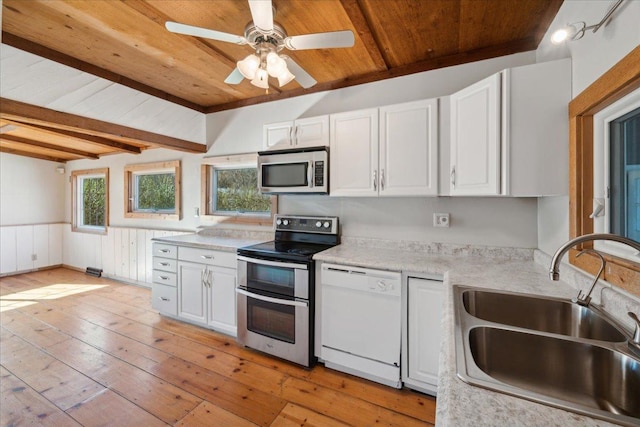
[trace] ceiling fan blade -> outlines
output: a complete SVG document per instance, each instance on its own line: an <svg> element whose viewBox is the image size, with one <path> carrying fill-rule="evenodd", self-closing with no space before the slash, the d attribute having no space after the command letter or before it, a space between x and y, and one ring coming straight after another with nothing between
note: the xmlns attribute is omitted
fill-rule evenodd
<svg viewBox="0 0 640 427"><path fill-rule="evenodd" d="M262 32L268 34L272 32L274 27L273 20L273 12L271 0L249 0L249 4L253 22L258 29Z"/></svg>
<svg viewBox="0 0 640 427"><path fill-rule="evenodd" d="M355 41L353 32L350 30L342 30L344 31L339 31L301 35L287 37L284 41L286 47L291 50L299 50L325 48L339 48L352 47Z"/></svg>
<svg viewBox="0 0 640 427"><path fill-rule="evenodd" d="M225 83L229 84L233 84L233 85L241 83L244 78L244 77L240 72L238 68L236 67L227 77L224 81Z"/></svg>
<svg viewBox="0 0 640 427"><path fill-rule="evenodd" d="M165 24L166 29L171 32L181 34L204 38L227 42L233 43L241 45L247 44L247 41L244 37L222 32L204 28L168 21Z"/></svg>
<svg viewBox="0 0 640 427"><path fill-rule="evenodd" d="M305 89L313 86L318 82L294 61L289 57L285 55L280 56L286 61L289 71L294 75L297 82Z"/></svg>

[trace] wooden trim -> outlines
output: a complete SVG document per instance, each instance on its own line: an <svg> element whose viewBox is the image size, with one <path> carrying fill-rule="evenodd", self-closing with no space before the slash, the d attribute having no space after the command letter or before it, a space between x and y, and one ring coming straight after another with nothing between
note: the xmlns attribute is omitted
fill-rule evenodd
<svg viewBox="0 0 640 427"><path fill-rule="evenodd" d="M124 168L124 218L138 218L168 220L179 220L182 218L181 201L181 160L170 161L140 164L126 165ZM169 213L137 212L133 211L133 205L132 201L133 195L133 177L134 173L148 171L149 173L160 170L172 170L175 175L175 192L174 196L175 202L174 209L175 213Z"/></svg>
<svg viewBox="0 0 640 427"><path fill-rule="evenodd" d="M593 221L589 216L592 210L593 190L593 115L640 87L640 46L638 46L619 62L576 97L569 103L570 151L570 188L569 192L570 238L593 232ZM603 254L607 263L603 279L640 297L640 263L629 261L607 254ZM594 256L586 255L576 259L577 249L569 252L569 262L577 267L596 275L601 262ZM594 246L590 242L580 248L590 248Z"/></svg>
<svg viewBox="0 0 640 427"><path fill-rule="evenodd" d="M64 65L86 72L93 75L153 96L191 109L200 112L204 112L202 106L184 99L175 96L132 79L70 56L25 39L4 31L2 31L2 43Z"/></svg>
<svg viewBox="0 0 640 427"><path fill-rule="evenodd" d="M270 211L270 215L250 215L246 214L231 216L210 213L211 199L211 172L214 165L226 165L255 163L257 159L257 153L244 154L204 158L201 167L201 193L200 216L204 221L218 223L268 226L272 226L274 217L277 213L278 204L278 200L277 196L271 196Z"/></svg>
<svg viewBox="0 0 640 427"><path fill-rule="evenodd" d="M0 98L0 118L48 127L54 127L58 129L101 137L122 139L145 145L152 145L156 148L165 148L194 153L205 153L207 149L206 145L167 136L107 122L53 110L30 104L4 98Z"/></svg>
<svg viewBox="0 0 640 427"><path fill-rule="evenodd" d="M72 171L70 176L71 186L71 230L74 232L80 232L84 233L106 235L109 224L109 194L110 190L109 183L109 168L95 168L97 169L80 170ZM77 208L77 180L78 176L87 175L93 175L96 174L105 174L105 221L104 230L96 230L80 227L78 227Z"/></svg>

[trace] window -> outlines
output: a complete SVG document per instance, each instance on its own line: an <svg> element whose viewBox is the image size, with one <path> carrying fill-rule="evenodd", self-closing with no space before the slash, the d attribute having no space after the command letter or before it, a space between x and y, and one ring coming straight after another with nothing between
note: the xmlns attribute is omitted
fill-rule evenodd
<svg viewBox="0 0 640 427"><path fill-rule="evenodd" d="M125 184L126 188L125 197L125 217L132 218L150 218L180 220L180 161L167 162L135 165L129 165L125 167Z"/></svg>
<svg viewBox="0 0 640 427"><path fill-rule="evenodd" d="M72 230L77 231L97 233L106 233L106 228L108 224L108 169L95 169L91 170L86 170L74 171L71 173L72 181Z"/></svg>
<svg viewBox="0 0 640 427"><path fill-rule="evenodd" d="M594 231L612 233L640 241L640 89L630 94L594 115L594 204L601 207L598 214L594 214ZM612 242L598 242L593 245L596 249L634 261L640 261L632 248Z"/></svg>
<svg viewBox="0 0 640 427"><path fill-rule="evenodd" d="M203 191L201 209L205 217L213 218L218 222L236 222L260 224L271 224L277 208L277 196L262 195L258 192L256 155L239 155L205 159L202 168L202 185Z"/></svg>
<svg viewBox="0 0 640 427"><path fill-rule="evenodd" d="M593 187L598 183L604 182L604 171L597 167L598 162L594 157L594 139L603 133L597 129L599 120L595 120L595 115L634 91L640 89L640 48L636 48L577 96L569 103L570 145L570 197L569 204L570 238L594 232L596 222L591 217L594 207L594 201L604 196L603 188L599 191ZM640 297L640 263L605 253L606 265L604 279ZM572 264L594 275L599 271L600 261L590 254L576 258L577 250L571 250L569 258ZM581 246L584 248L594 247L588 243ZM597 173L601 174L599 179Z"/></svg>

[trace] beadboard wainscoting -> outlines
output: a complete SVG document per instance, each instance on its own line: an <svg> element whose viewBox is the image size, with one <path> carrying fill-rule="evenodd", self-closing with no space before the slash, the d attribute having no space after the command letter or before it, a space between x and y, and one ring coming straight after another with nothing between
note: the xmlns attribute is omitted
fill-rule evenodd
<svg viewBox="0 0 640 427"><path fill-rule="evenodd" d="M0 275L5 275L34 270L62 264L63 230L65 224L59 223L44 224L14 225L0 227Z"/></svg>
<svg viewBox="0 0 640 427"><path fill-rule="evenodd" d="M109 227L106 235L72 232L70 225L65 224L63 235L63 265L84 270L88 267L95 267L103 270L103 275L109 277L147 287L151 287L152 279L152 244L151 239L158 237L165 237L190 233L181 231L115 227Z"/></svg>

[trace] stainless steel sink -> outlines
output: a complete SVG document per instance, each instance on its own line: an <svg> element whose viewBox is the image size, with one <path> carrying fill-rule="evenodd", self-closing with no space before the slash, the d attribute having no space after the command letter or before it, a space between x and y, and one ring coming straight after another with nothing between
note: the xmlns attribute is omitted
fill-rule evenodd
<svg viewBox="0 0 640 427"><path fill-rule="evenodd" d="M629 350L627 340L630 336L624 329L598 309L577 306L568 300L458 286L454 286L456 363L458 376L468 383L624 425L640 426L640 358Z"/></svg>
<svg viewBox="0 0 640 427"><path fill-rule="evenodd" d="M471 315L480 319L512 326L546 332L590 339L618 342L626 341L627 337L600 314L593 309L575 304L570 301L554 298L535 297L528 295L477 290L467 290L462 292L462 298L465 309Z"/></svg>

